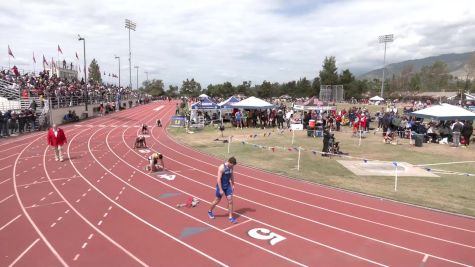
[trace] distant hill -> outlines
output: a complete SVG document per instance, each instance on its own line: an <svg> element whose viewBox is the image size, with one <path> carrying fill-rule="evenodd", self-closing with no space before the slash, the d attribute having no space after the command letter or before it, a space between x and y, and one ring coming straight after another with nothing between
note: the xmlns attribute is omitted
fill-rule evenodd
<svg viewBox="0 0 475 267"><path fill-rule="evenodd" d="M392 77L392 74L399 75L404 66L409 65L413 65L415 71L420 71L421 68L426 65L431 65L437 61L443 61L448 65L449 73L456 77L462 77L465 75L464 66L475 52L470 52L458 54L445 54L437 56L429 57L421 59L409 60L397 63L393 63L386 66L385 77ZM375 78L380 79L382 78L382 67L368 72L359 76L358 75L358 79L366 79L371 80Z"/></svg>

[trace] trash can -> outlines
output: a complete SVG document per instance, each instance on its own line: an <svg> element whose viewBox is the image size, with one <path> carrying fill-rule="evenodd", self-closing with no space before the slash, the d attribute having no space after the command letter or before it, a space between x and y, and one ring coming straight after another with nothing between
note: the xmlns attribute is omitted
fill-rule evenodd
<svg viewBox="0 0 475 267"><path fill-rule="evenodd" d="M452 133L452 137L454 146L459 146L460 144L460 135L461 133L456 131Z"/></svg>
<svg viewBox="0 0 475 267"><path fill-rule="evenodd" d="M416 147L421 147L423 146L424 136L423 134L416 134L418 133L414 134L415 144Z"/></svg>

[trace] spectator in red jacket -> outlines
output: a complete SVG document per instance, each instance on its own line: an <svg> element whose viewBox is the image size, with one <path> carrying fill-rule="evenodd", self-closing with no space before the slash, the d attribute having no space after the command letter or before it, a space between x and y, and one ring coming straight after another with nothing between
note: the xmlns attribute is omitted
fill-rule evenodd
<svg viewBox="0 0 475 267"><path fill-rule="evenodd" d="M49 129L47 138L48 140L48 144L54 147L55 153L55 160L58 161L58 160L62 162L63 161L62 150L62 146L67 142L66 137L63 130L60 128L58 128L56 124L53 124L52 128Z"/></svg>

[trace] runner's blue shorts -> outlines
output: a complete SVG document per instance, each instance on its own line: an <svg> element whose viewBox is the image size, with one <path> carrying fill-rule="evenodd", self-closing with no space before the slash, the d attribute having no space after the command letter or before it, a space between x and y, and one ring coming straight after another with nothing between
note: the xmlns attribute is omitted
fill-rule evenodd
<svg viewBox="0 0 475 267"><path fill-rule="evenodd" d="M224 193L226 197L232 196L233 192L231 184L230 186L226 187L228 188L223 188ZM215 194L217 198L221 198L222 196L219 191L219 187L220 186L216 185L216 194Z"/></svg>

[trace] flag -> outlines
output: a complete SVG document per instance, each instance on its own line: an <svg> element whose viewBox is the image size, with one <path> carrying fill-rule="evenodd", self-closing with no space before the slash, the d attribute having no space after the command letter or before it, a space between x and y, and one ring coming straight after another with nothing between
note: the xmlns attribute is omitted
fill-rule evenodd
<svg viewBox="0 0 475 267"><path fill-rule="evenodd" d="M43 56L43 64L44 66L46 64L48 67L49 65L44 55Z"/></svg>
<svg viewBox="0 0 475 267"><path fill-rule="evenodd" d="M79 57L77 52L76 51L76 57L78 61L79 59Z"/></svg>
<svg viewBox="0 0 475 267"><path fill-rule="evenodd" d="M59 51L62 55L63 53L58 43L58 53Z"/></svg>
<svg viewBox="0 0 475 267"><path fill-rule="evenodd" d="M34 52L33 53L33 61L36 65L36 61L35 57Z"/></svg>
<svg viewBox="0 0 475 267"><path fill-rule="evenodd" d="M8 54L14 58L14 56L11 49L10 48L8 44Z"/></svg>

